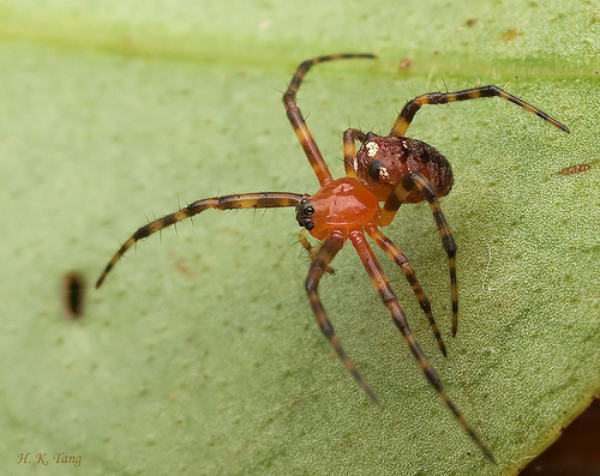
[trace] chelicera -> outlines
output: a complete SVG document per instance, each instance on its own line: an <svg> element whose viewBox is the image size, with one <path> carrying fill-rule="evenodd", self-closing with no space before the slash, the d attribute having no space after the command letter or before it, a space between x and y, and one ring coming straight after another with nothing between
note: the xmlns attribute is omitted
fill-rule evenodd
<svg viewBox="0 0 600 476"><path fill-rule="evenodd" d="M345 366L360 386L376 404L379 400L342 347L319 297L318 286L333 259L348 240L352 243L377 291L425 376L460 424L488 459L494 461L491 451L485 446L447 394L438 375L421 349L409 327L406 316L367 240L366 234L402 269L427 317L441 352L446 356L446 349L433 316L429 302L416 278L414 269L405 255L379 228L390 224L402 204L429 202L449 262L452 309L452 336L457 332L458 300L456 273L456 246L438 200L449 192L453 183L451 166L445 157L432 147L418 140L404 136L417 111L425 104L438 104L497 96L515 104L566 132L566 127L538 109L493 85L455 92L423 94L408 102L399 114L390 134L383 136L350 128L343 134L343 152L346 177L334 179L296 103L296 95L305 75L313 65L328 61L352 58L376 58L370 54L342 54L319 57L303 62L298 68L283 98L288 118L322 188L312 195L283 192L238 194L199 200L176 212L154 221L140 228L123 244L110 261L97 281L96 287L100 286L114 265L134 243L164 228L211 208L218 210L295 207L297 221L302 228L299 239L311 257L311 265L304 285L319 327ZM306 232L321 242L319 247L313 247L306 238ZM354 149L356 140L361 143L359 150Z"/></svg>

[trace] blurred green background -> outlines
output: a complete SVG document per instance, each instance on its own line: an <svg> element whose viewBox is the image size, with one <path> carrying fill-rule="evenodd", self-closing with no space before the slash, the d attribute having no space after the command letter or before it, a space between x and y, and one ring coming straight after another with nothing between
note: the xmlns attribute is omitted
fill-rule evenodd
<svg viewBox="0 0 600 476"><path fill-rule="evenodd" d="M598 117L600 5L597 1L489 2L458 1L308 2L56 1L0 0L0 215L3 220L0 356L0 469L3 474L384 475L512 475L546 447L600 389L600 279ZM461 308L457 338L450 338L450 297L445 256L427 204L402 207L394 224L384 230L408 255L429 298L450 354L443 359L403 273L378 252L416 335L457 405L497 458L497 466L486 461L424 379L350 246L344 249L334 264L337 274L323 280L321 295L342 342L385 405L373 406L344 370L315 324L302 286L309 262L296 242L298 229L292 211L208 213L144 242L118 265L99 292L90 288L111 255L135 228L197 199L232 193L267 191L316 192L318 185L285 116L280 97L296 67L305 58L337 52L374 52L379 60L331 63L312 70L299 94L299 104L335 176L343 174L341 132L349 126L386 134L406 100L425 92L495 83L564 122L573 131L569 136L499 98L421 109L408 134L438 148L452 162L456 185L441 203L458 245L458 275ZM84 317L73 323L61 308L61 278L72 269L84 274L89 286ZM82 457L80 467L53 461L56 453ZM562 168L590 163L587 172L562 176ZM32 463L17 464L19 454L31 452ZM47 466L35 462L36 453L46 453Z"/></svg>

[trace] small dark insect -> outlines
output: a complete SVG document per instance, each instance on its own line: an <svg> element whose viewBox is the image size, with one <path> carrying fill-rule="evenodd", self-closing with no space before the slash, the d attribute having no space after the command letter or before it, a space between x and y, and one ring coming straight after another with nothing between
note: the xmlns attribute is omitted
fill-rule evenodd
<svg viewBox="0 0 600 476"><path fill-rule="evenodd" d="M67 316L72 319L77 319L82 316L84 307L85 289L85 280L81 275L75 272L71 272L63 277L62 294L63 307Z"/></svg>
<svg viewBox="0 0 600 476"><path fill-rule="evenodd" d="M199 200L176 212L141 227L126 241L112 258L99 278L96 287L100 286L108 273L125 252L137 241L168 226L211 208L218 210L295 207L296 219L301 227L300 241L308 252L312 262L305 285L309 300L319 326L338 356L360 386L376 404L380 402L344 350L324 309L317 290L324 272L332 272L328 266L347 240L351 241L374 285L425 376L463 428L490 461L495 461L491 453L472 429L442 386L440 378L421 349L409 327L406 316L366 238L365 233L395 261L405 274L428 320L441 352L446 356L446 350L427 299L406 256L378 227L390 225L402 204L429 202L449 263L452 306L452 335L457 332L458 300L455 259L456 246L437 199L448 194L454 181L450 164L436 149L420 141L405 137L405 133L418 110L425 104L438 104L497 96L509 101L538 116L564 131L569 132L567 128L538 109L492 85L456 92L423 94L404 105L388 137L351 128L345 131L343 138L343 152L346 177L334 180L296 103L296 94L308 70L317 63L348 58L376 58L370 54L340 54L315 58L301 63L283 97L288 118L322 188L312 195L281 192L240 194ZM322 243L316 250L306 239L307 231ZM356 152L355 141L361 141L360 149Z"/></svg>

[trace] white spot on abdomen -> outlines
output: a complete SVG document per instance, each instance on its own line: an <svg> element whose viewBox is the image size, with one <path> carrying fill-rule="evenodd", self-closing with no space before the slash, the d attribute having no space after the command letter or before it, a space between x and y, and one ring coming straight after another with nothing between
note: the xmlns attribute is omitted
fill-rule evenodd
<svg viewBox="0 0 600 476"><path fill-rule="evenodd" d="M373 142L366 142L365 146L367 150L367 155L370 157L375 157L378 152L379 148L378 144L377 144Z"/></svg>

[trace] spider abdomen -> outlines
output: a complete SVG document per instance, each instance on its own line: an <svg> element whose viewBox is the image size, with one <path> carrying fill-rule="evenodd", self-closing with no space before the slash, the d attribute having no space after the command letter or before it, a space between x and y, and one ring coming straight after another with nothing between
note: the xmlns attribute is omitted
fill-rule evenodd
<svg viewBox="0 0 600 476"><path fill-rule="evenodd" d="M445 196L451 189L453 182L453 177L451 167L448 161L441 153L431 146L421 141L405 137L383 137L370 133L356 154L352 165L359 180L376 196L379 201L385 201L404 177L412 172L419 172L433 184L438 197ZM403 203L420 203L425 199L416 189L407 198Z"/></svg>

